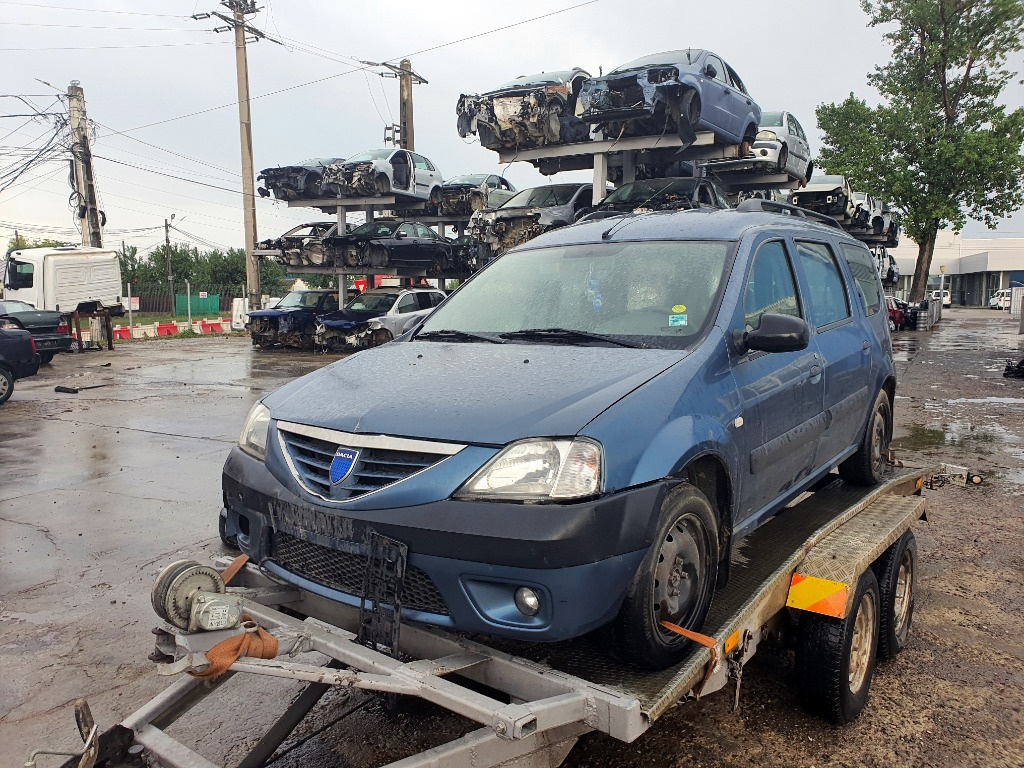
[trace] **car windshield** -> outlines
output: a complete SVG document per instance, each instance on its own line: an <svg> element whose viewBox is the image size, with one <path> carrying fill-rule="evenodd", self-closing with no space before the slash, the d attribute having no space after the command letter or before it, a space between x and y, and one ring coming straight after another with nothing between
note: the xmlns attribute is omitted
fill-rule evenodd
<svg viewBox="0 0 1024 768"><path fill-rule="evenodd" d="M572 71L557 71L524 76L520 76L513 80L505 83L497 87L494 91L509 90L525 87L533 85L546 85L563 83L571 77Z"/></svg>
<svg viewBox="0 0 1024 768"><path fill-rule="evenodd" d="M419 332L444 331L472 334L505 334L534 329L557 329L608 336L650 346L681 349L692 345L712 322L736 243L725 241L646 241L572 245L508 252L477 275L430 316Z"/></svg>
<svg viewBox="0 0 1024 768"><path fill-rule="evenodd" d="M502 209L517 208L544 207L568 204L581 186L574 184L557 184L523 190L512 197L501 206Z"/></svg>
<svg viewBox="0 0 1024 768"><path fill-rule="evenodd" d="M322 294L320 292L298 291L292 291L282 298L275 308L315 307L317 304Z"/></svg>
<svg viewBox="0 0 1024 768"><path fill-rule="evenodd" d="M824 185L843 186L845 181L844 177L840 175L821 175L823 176L816 177L812 179L812 183L817 184Z"/></svg>
<svg viewBox="0 0 1024 768"><path fill-rule="evenodd" d="M779 127L783 126L783 112L763 112L760 122L760 126L765 127Z"/></svg>
<svg viewBox="0 0 1024 768"><path fill-rule="evenodd" d="M351 310L362 311L373 311L386 312L393 306L398 297L398 293L368 293L370 292L359 295L350 301L346 308Z"/></svg>
<svg viewBox="0 0 1024 768"><path fill-rule="evenodd" d="M654 199L662 200L669 198L691 199L695 188L700 182L696 179L654 179L626 184L609 194L603 203L627 203L639 205Z"/></svg>
<svg viewBox="0 0 1024 768"><path fill-rule="evenodd" d="M381 149L379 150L371 150L362 152L347 159L346 162L352 163L355 162L366 162L374 160L380 160L387 159L396 150L390 149Z"/></svg>
<svg viewBox="0 0 1024 768"><path fill-rule="evenodd" d="M396 228L400 226L401 222L393 221L377 221L363 224L355 228L351 231L350 235L390 236Z"/></svg>
<svg viewBox="0 0 1024 768"><path fill-rule="evenodd" d="M16 313L32 311L36 311L34 307L24 302L12 300L7 300L5 301L0 301L0 313L6 314L11 313Z"/></svg>
<svg viewBox="0 0 1024 768"><path fill-rule="evenodd" d="M469 174L465 175L460 175L444 181L444 185L469 184L474 186L478 186L484 183L487 178L488 174Z"/></svg>
<svg viewBox="0 0 1024 768"><path fill-rule="evenodd" d="M330 165L331 163L335 162L335 158L309 158L311 159L304 160L294 165L301 167L317 167Z"/></svg>
<svg viewBox="0 0 1024 768"><path fill-rule="evenodd" d="M659 65L684 65L695 64L704 52L702 49L683 49L685 50L670 51L654 54L631 61L616 68L610 74Z"/></svg>

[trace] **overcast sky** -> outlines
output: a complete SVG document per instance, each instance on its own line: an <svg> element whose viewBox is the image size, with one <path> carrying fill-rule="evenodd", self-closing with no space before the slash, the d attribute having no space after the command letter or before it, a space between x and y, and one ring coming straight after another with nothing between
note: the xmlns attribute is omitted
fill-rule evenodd
<svg viewBox="0 0 1024 768"><path fill-rule="evenodd" d="M265 0L251 23L286 45L265 41L249 46L255 168L288 164L310 157L345 156L382 145L383 125L398 121L398 83L353 64L354 60L392 61L410 56L414 69L430 82L414 87L416 150L430 158L446 175L498 171L520 188L553 181L590 180L590 171L543 177L527 163L499 166L495 153L457 135L455 105L460 94L485 91L518 75L580 66L594 74L651 52L689 47L712 49L733 66L763 110L789 109L808 130L814 152L821 145L813 111L818 104L843 100L851 91L873 103L878 100L865 81L867 73L888 56L879 30L869 28L857 0L738 0L717 3L662 0L615 0L497 3L484 0L393 0L387 3ZM4 94L27 94L40 109L60 109L55 97L77 79L85 90L89 118L96 123L96 173L111 246L123 239L146 250L162 243L162 221L171 215L196 244L243 245L238 117L232 35L210 31L221 22L191 20L191 14L218 9L215 0L118 1L62 0L0 1L0 57ZM73 240L66 164L56 162L34 168L0 195L0 235L6 243L16 222L30 236L52 235ZM0 168L18 159L18 148L40 146L49 130L45 122L6 117L0 121ZM295 223L326 218L317 211L260 199L257 208L259 238L276 236ZM24 103L0 97L1 115L27 113ZM1024 90L1017 84L1005 99L1013 108L1024 102ZM1009 219L999 233L1024 235L1024 227ZM988 233L981 225L971 224L967 236ZM172 232L175 242L189 238Z"/></svg>

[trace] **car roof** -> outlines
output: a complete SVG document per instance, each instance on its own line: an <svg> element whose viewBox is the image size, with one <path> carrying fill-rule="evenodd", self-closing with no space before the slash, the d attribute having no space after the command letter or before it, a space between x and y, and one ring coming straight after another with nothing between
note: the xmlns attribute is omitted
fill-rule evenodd
<svg viewBox="0 0 1024 768"><path fill-rule="evenodd" d="M658 211L581 222L552 231L532 240L520 249L544 246L646 240L737 240L755 229L784 234L830 235L853 244L860 244L854 238L841 230L813 220L778 213L703 208L694 210Z"/></svg>

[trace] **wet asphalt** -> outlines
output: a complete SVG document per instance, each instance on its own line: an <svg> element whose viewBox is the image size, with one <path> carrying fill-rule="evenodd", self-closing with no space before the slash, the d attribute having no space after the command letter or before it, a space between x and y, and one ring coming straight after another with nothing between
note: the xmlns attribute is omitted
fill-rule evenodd
<svg viewBox="0 0 1024 768"><path fill-rule="evenodd" d="M101 730L116 723L166 686L146 657L152 648L150 587L163 565L182 557L206 561L226 553L217 536L221 466L252 403L293 378L336 359L295 352L253 349L243 337L119 343L114 350L59 356L37 376L18 382L0 417L0 768L21 766L35 747L75 748L77 739L71 705L80 696L88 699ZM1024 725L1019 691L1024 690L1024 646L1018 630L1024 607L1024 382L1000 376L1007 359L1024 357L1024 338L1006 312L953 309L933 331L896 333L893 347L899 370L896 446L907 463L941 461L968 466L986 478L977 489L941 488L927 492L933 511L918 532L922 578L912 642L903 655L878 670L866 716L840 730L797 710L786 655L765 654L750 665L739 712L730 712L731 696L722 694L675 708L632 746L598 736L586 737L565 763L572 766L907 765L1023 765ZM298 732L291 751L274 765L376 765L425 747L433 736L452 738L471 729L460 719L422 706L389 713L374 700L345 716L362 694L331 693ZM200 706L171 731L217 762L235 762L300 689L287 682L234 679L225 684L218 706ZM75 395L54 393L56 386L98 386Z"/></svg>

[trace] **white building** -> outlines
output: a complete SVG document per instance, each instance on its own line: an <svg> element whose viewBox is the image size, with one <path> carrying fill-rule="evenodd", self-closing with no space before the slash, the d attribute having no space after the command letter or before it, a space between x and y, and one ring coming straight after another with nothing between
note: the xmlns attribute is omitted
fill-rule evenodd
<svg viewBox="0 0 1024 768"><path fill-rule="evenodd" d="M990 295L1000 288L1024 287L1024 238L965 238L950 231L939 231L929 272L929 286L938 289L942 276L941 267L945 267L944 284L951 292L953 304L969 306L986 306ZM905 296L909 294L917 259L918 245L908 238L903 238L900 246L890 251L900 267L901 279L896 291L898 296Z"/></svg>

